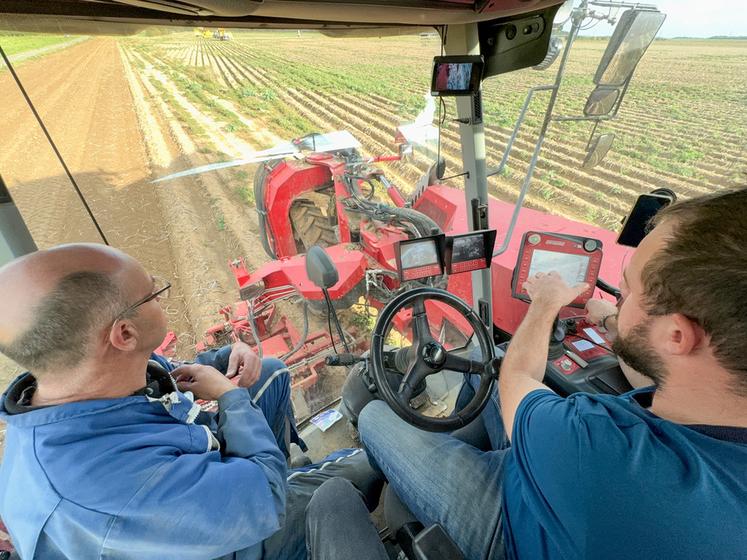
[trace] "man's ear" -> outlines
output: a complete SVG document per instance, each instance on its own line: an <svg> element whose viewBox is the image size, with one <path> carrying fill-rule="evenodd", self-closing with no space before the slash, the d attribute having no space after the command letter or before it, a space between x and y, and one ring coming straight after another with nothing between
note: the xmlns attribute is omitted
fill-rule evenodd
<svg viewBox="0 0 747 560"><path fill-rule="evenodd" d="M132 351L137 348L139 333L133 322L127 319L122 319L115 322L109 333L109 343L115 348L122 351Z"/></svg>
<svg viewBox="0 0 747 560"><path fill-rule="evenodd" d="M667 350L670 354L682 356L689 354L697 350L701 345L705 338L705 332L698 324L682 314L676 313L668 316L669 321L666 334L667 335L666 344Z"/></svg>

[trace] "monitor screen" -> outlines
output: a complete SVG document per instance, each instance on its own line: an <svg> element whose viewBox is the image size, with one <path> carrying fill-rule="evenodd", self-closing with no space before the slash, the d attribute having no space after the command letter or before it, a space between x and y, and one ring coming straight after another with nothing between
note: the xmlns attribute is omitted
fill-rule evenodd
<svg viewBox="0 0 747 560"><path fill-rule="evenodd" d="M484 259L485 255L484 236L482 234L472 236L458 237L454 238L453 245L452 262L470 261L476 259Z"/></svg>
<svg viewBox="0 0 747 560"><path fill-rule="evenodd" d="M441 266L435 239L426 239L421 242L404 244L401 247L401 265L402 269L407 269L433 265Z"/></svg>
<svg viewBox="0 0 747 560"><path fill-rule="evenodd" d="M542 250L537 249L533 252L528 275L530 278L539 272L547 273L553 271L557 272L569 286L574 286L585 281L589 266L590 260L590 256L563 253L559 252Z"/></svg>
<svg viewBox="0 0 747 560"><path fill-rule="evenodd" d="M431 84L431 94L438 96L450 96L471 95L479 90L484 63L481 56L445 56L434 58L433 72Z"/></svg>
<svg viewBox="0 0 747 560"><path fill-rule="evenodd" d="M451 91L469 91L472 69L472 64L468 63L440 63L436 65L436 88L440 91L450 90Z"/></svg>

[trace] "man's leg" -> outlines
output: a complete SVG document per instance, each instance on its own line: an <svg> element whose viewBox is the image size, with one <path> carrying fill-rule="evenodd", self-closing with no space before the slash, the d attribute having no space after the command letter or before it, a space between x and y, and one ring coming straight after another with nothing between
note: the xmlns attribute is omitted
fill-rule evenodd
<svg viewBox="0 0 747 560"><path fill-rule="evenodd" d="M309 560L388 560L387 554L365 506L361 495L350 482L342 478L332 478L320 486L314 493L306 510L306 546Z"/></svg>
<svg viewBox="0 0 747 560"><path fill-rule="evenodd" d="M338 477L346 479L358 490L370 512L375 509L384 482L380 473L371 468L365 452L360 449L346 449L333 453L320 463L292 471L288 478L285 521L280 531L263 542L263 560L301 560L306 558L305 529L305 515L306 509L314 493L323 483L332 478Z"/></svg>
<svg viewBox="0 0 747 560"><path fill-rule="evenodd" d="M253 400L262 411L268 423L276 438L280 450L288 457L290 452L289 443L297 443L305 452L306 446L298 435L291 403L291 397L290 374L282 361L276 358L264 358L262 362L262 368L258 381L248 390Z"/></svg>
<svg viewBox="0 0 747 560"><path fill-rule="evenodd" d="M380 468L402 501L424 525L440 523L469 560L503 557L502 500L503 465L508 449L484 452L448 434L427 432L416 428L403 421L382 401L373 401L366 406L360 416L359 427L362 439L371 458Z"/></svg>
<svg viewBox="0 0 747 560"><path fill-rule="evenodd" d="M474 423L480 425L488 435L490 442L489 449L494 450L505 449L510 447L510 441L507 436L502 418L499 397L496 383L485 408L478 418ZM469 402L476 392L480 382L480 377L476 375L465 375L465 380L458 396L456 404L457 411L462 408ZM467 442L475 445L469 436L462 438L460 433L463 431L469 435L470 425L453 433L454 436Z"/></svg>

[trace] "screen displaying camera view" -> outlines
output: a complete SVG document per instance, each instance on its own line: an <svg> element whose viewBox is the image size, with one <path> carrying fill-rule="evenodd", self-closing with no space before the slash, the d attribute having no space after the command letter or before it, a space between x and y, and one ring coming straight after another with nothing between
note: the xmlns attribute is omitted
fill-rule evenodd
<svg viewBox="0 0 747 560"><path fill-rule="evenodd" d="M553 251L535 250L533 253L529 271L529 278L539 272L548 273L553 271L557 272L568 285L571 286L584 282L588 269L590 260L590 256L567 254Z"/></svg>
<svg viewBox="0 0 747 560"><path fill-rule="evenodd" d="M452 258L452 262L461 262L484 258L485 256L484 238L482 234L480 235L454 238L453 243Z"/></svg>
<svg viewBox="0 0 747 560"><path fill-rule="evenodd" d="M430 239L422 242L401 245L401 265L403 269L407 269L431 265L440 265L439 257L435 240Z"/></svg>
<svg viewBox="0 0 747 560"><path fill-rule="evenodd" d="M436 68L435 89L438 91L469 91L472 71L472 63L437 63Z"/></svg>

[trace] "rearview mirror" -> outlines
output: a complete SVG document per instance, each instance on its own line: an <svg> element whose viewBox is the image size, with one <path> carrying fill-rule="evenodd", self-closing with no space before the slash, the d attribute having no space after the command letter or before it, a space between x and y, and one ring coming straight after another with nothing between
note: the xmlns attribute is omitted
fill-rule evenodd
<svg viewBox="0 0 747 560"><path fill-rule="evenodd" d="M318 245L314 245L308 251L306 255L306 269L307 275L313 284L321 289L328 289L335 285L339 279L339 275L336 266L326 251Z"/></svg>
<svg viewBox="0 0 747 560"><path fill-rule="evenodd" d="M611 112L620 96L620 89L616 88L611 88L607 86L598 86L590 93L583 111L585 117L595 117L608 115Z"/></svg>
<svg viewBox="0 0 747 560"><path fill-rule="evenodd" d="M643 55L654 39L666 17L662 12L645 10L627 10L622 15L612 35L595 74L594 83L599 85L619 87L625 84L630 78Z"/></svg>
<svg viewBox="0 0 747 560"><path fill-rule="evenodd" d="M438 180L443 179L445 173L446 165L446 160L442 155L437 161L433 162L429 168L428 172L429 178L429 184L434 184Z"/></svg>
<svg viewBox="0 0 747 560"><path fill-rule="evenodd" d="M607 133L595 136L590 143L587 153L581 166L584 169L590 169L596 166L603 161L611 147L615 137L615 133Z"/></svg>

